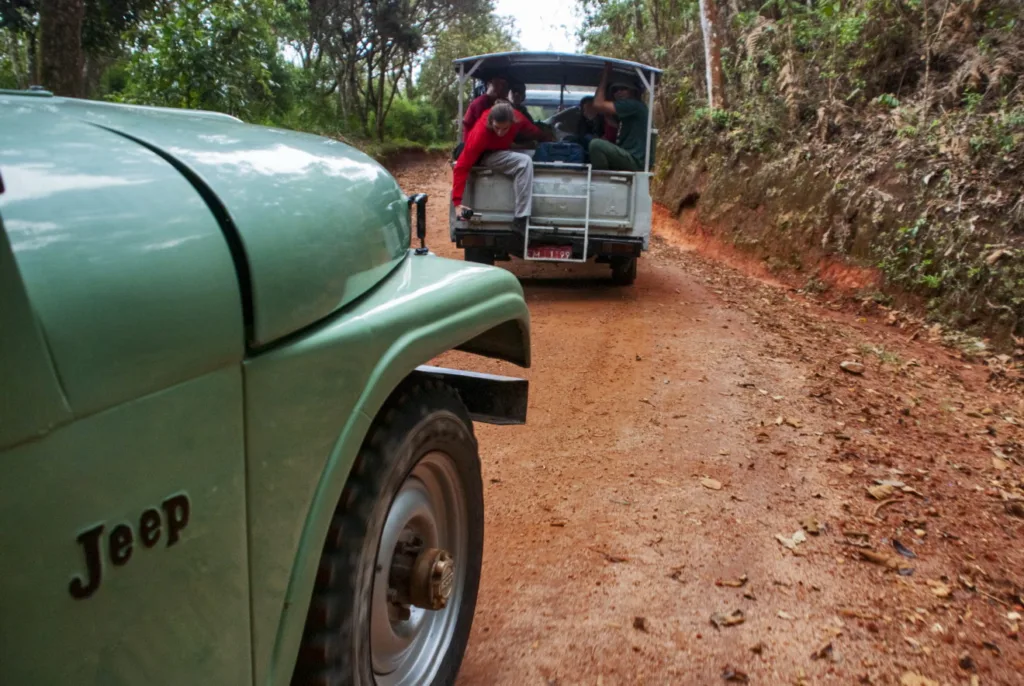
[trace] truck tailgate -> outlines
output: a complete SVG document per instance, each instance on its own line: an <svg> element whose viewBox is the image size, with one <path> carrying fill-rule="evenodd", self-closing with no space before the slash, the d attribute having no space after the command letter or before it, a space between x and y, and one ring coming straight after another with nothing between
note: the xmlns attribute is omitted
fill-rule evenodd
<svg viewBox="0 0 1024 686"><path fill-rule="evenodd" d="M538 225L582 226L587 213L587 193L590 197L589 217L591 230L629 233L635 224L636 209L634 173L626 172L593 171L589 190L587 186L587 172L584 168L546 163L536 163L534 173L534 196L531 223ZM489 220L492 215L507 215L510 220L513 209L513 192L512 179L489 169L477 167L473 169L467 187L466 202Z"/></svg>

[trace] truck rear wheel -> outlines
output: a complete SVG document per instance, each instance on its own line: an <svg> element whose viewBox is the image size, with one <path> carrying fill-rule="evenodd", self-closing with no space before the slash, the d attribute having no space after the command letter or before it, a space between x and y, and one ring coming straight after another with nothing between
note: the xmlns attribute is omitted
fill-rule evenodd
<svg viewBox="0 0 1024 686"><path fill-rule="evenodd" d="M337 508L322 555L293 685L339 684L403 686L453 684L463 658L473 620L480 577L483 541L483 495L477 446L468 412L455 391L437 382L402 388L379 414L356 461Z"/></svg>
<svg viewBox="0 0 1024 686"><path fill-rule="evenodd" d="M613 282L618 285L631 285L635 282L637 274L637 257L611 257L612 278Z"/></svg>
<svg viewBox="0 0 1024 686"><path fill-rule="evenodd" d="M495 256L492 250L487 248L468 247L464 249L465 255L465 261L488 265L494 265L495 261Z"/></svg>

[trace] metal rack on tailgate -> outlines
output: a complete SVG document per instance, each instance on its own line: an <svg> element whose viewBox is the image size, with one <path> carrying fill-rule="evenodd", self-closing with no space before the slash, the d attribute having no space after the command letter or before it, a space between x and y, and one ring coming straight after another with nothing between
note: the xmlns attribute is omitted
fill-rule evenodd
<svg viewBox="0 0 1024 686"><path fill-rule="evenodd" d="M531 216L527 218L524 240L524 259L534 261L551 261L586 262L588 253L592 168L591 164L581 165L573 164L572 167L585 167L587 175L584 195L572 195L544 193L534 193L533 198L562 199L581 199L585 201L584 225L581 227L549 226L533 225ZM574 258L572 245L560 245L544 243L530 247L530 230L543 229L553 229L556 236L560 231L576 235L582 234L583 240L582 252L580 258ZM547 164L562 166L571 166L556 162Z"/></svg>

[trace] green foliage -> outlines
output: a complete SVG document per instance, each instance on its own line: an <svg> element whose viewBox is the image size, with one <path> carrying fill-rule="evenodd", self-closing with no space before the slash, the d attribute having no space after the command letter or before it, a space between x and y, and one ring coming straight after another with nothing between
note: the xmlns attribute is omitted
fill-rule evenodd
<svg viewBox="0 0 1024 686"><path fill-rule="evenodd" d="M935 316L966 327L998 319L1007 330L1024 334L1024 199L1020 195L1024 138L1024 3L1014 0L719 0L716 25L721 44L727 108L708 109L704 44L696 0L576 0L586 17L581 36L589 52L652 63L665 71L655 113L666 145L658 175L663 184L700 174L708 183L701 201L709 217L741 218L731 236L788 263L790 246L768 246L764 238L781 232L799 242L795 250L846 252L880 267L888 289L919 294ZM764 207L764 225L746 227L744 206ZM816 203L815 217L799 218L806 203ZM791 170L796 178L776 180L779 169ZM669 198L679 188L664 188Z"/></svg>
<svg viewBox="0 0 1024 686"><path fill-rule="evenodd" d="M214 110L230 113L247 120L346 138L387 137L427 146L450 137L456 95L450 61L460 55L517 48L512 23L494 16L491 0L375 0L341 3L330 0L86 0L86 19L82 31L86 87L89 96L129 103ZM26 88L34 79L41 0L0 0L0 87Z"/></svg>
<svg viewBox="0 0 1024 686"><path fill-rule="evenodd" d="M441 118L441 112L427 101L422 99L410 100L399 96L393 104L385 125L385 137L390 140L406 140L427 145L445 142L450 144L450 139Z"/></svg>
<svg viewBox="0 0 1024 686"><path fill-rule="evenodd" d="M265 118L276 113L275 93L282 85L273 76L283 77L288 71L282 64L273 27L278 18L281 6L273 0L177 0L162 7L160 13L137 27L131 37L132 51L124 90L110 94L111 99L132 103L216 110L251 119Z"/></svg>
<svg viewBox="0 0 1024 686"><path fill-rule="evenodd" d="M492 0L364 0L360 2L335 2L331 0L309 0L308 36L299 42L304 64L317 67L327 61L331 80L330 91L338 93L338 102L343 118L360 121L364 134L383 138L389 111L401 89L409 96L416 68L447 32L469 17L488 17L493 11Z"/></svg>
<svg viewBox="0 0 1024 686"><path fill-rule="evenodd" d="M452 64L453 60L462 57L521 49L510 21L498 17L493 13L467 15L459 18L443 33L436 37L429 55L421 66L416 81L416 91L439 111L439 123L443 128L438 137L453 137L456 131L455 124L458 98L457 76ZM466 82L464 96L468 96L472 83Z"/></svg>
<svg viewBox="0 0 1024 686"><path fill-rule="evenodd" d="M26 88L30 85L29 70L29 43L24 37L9 29L0 28L0 88L16 89Z"/></svg>
<svg viewBox="0 0 1024 686"><path fill-rule="evenodd" d="M844 124L853 120L857 109L870 105L889 110L903 108L918 95L927 95L929 108L941 103L954 107L959 100L969 112L993 111L997 94L1019 93L1024 66L1024 6L1016 0L952 0L948 3L884 0L733 0L717 3L729 108L743 112L747 130L757 129L761 134L742 138L763 143L763 133L775 132L779 137L770 143L784 144L788 136L802 136L809 127L821 139L842 131ZM586 20L580 34L589 52L646 61L666 69L660 115L689 129L692 112L706 103L705 69L698 0L577 0ZM909 127L901 135L912 138L917 132ZM736 122L718 128L733 132Z"/></svg>
<svg viewBox="0 0 1024 686"><path fill-rule="evenodd" d="M876 97L872 102L875 104L892 109L894 109L900 106L900 101L896 96L890 93L883 93Z"/></svg>

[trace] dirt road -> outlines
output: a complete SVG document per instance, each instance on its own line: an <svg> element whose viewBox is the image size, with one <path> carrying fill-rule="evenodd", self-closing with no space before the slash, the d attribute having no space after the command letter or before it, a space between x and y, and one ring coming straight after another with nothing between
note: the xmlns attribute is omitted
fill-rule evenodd
<svg viewBox="0 0 1024 686"><path fill-rule="evenodd" d="M928 341L930 332L893 315L853 312L848 302L833 305L830 293L808 297L691 249L693 238L660 211L652 251L643 257L635 287L611 286L607 266L504 265L521 277L532 313L534 362L527 427L479 427L488 513L482 589L460 684L788 684L1024 684L1024 650L1017 635L1024 583L1024 403L1016 373ZM462 259L447 237L448 170L442 159L408 161L395 170L405 190L430 192L430 247L439 254ZM498 363L453 353L442 362L485 371L523 373ZM861 375L841 370L843 361L864 365Z"/></svg>

